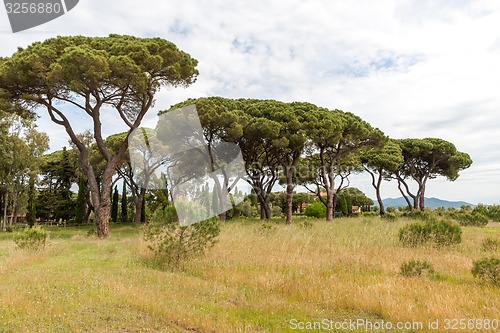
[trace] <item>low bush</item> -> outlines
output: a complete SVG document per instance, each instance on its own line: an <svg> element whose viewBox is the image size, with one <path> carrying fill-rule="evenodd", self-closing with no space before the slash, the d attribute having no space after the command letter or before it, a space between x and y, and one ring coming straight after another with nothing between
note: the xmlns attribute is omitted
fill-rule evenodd
<svg viewBox="0 0 500 333"><path fill-rule="evenodd" d="M462 231L460 226L451 222L447 220L442 220L438 221L433 220L426 222L430 230L429 236L431 241L440 246L444 246L456 244L460 243L462 240Z"/></svg>
<svg viewBox="0 0 500 333"><path fill-rule="evenodd" d="M403 213L403 216L411 219L415 219L425 221L431 220L435 217L433 217L433 213L429 211L413 210L409 211L407 211Z"/></svg>
<svg viewBox="0 0 500 333"><path fill-rule="evenodd" d="M306 229L311 229L313 227L313 223L309 220L308 219L304 219L304 220L299 222L299 226Z"/></svg>
<svg viewBox="0 0 500 333"><path fill-rule="evenodd" d="M406 277L419 277L425 274L431 275L434 274L434 270L432 265L428 262L413 259L409 261L404 263L400 266L400 274Z"/></svg>
<svg viewBox="0 0 500 333"><path fill-rule="evenodd" d="M396 210L396 208L392 206L390 206L386 208L386 212L389 213L394 213Z"/></svg>
<svg viewBox="0 0 500 333"><path fill-rule="evenodd" d="M483 240L481 244L481 250L486 252L489 251L499 251L500 249L500 239L486 238L488 239Z"/></svg>
<svg viewBox="0 0 500 333"><path fill-rule="evenodd" d="M472 273L474 277L488 283L492 283L493 285L500 286L500 259L493 257L491 258L486 258L478 260L473 263Z"/></svg>
<svg viewBox="0 0 500 333"><path fill-rule="evenodd" d="M35 250L39 250L44 248L46 243L47 235L48 237L48 232L39 226L36 226L31 228L27 227L20 231L15 232L13 236L14 243L16 244L18 248L22 249Z"/></svg>
<svg viewBox="0 0 500 333"><path fill-rule="evenodd" d="M427 227L424 223L420 222L417 222L406 225L399 230L399 239L401 243L405 246L411 247L415 247L426 243L429 239L430 228Z"/></svg>
<svg viewBox="0 0 500 333"><path fill-rule="evenodd" d="M266 236L270 235L275 233L277 229L275 223L272 222L268 220L267 220L258 224L256 231L259 235Z"/></svg>
<svg viewBox="0 0 500 333"><path fill-rule="evenodd" d="M396 221L398 218L396 214L394 213L386 213L382 215L381 214L381 218L385 219L389 221Z"/></svg>
<svg viewBox="0 0 500 333"><path fill-rule="evenodd" d="M240 216L241 215L245 217L252 217L257 215L258 213L256 207L252 206L251 202L247 200L245 200L238 205L237 208L240 212Z"/></svg>
<svg viewBox="0 0 500 333"><path fill-rule="evenodd" d="M281 217L283 213L282 210L282 208L278 206L273 206L271 209L271 215L274 217Z"/></svg>
<svg viewBox="0 0 500 333"><path fill-rule="evenodd" d="M498 205L491 205L493 206L488 206L487 212L487 216L492 220L496 222L500 222L500 206Z"/></svg>
<svg viewBox="0 0 500 333"><path fill-rule="evenodd" d="M445 246L461 243L461 236L462 232L460 226L453 223L447 220L440 220L440 221L432 219L427 221L411 223L403 227L399 230L399 240L404 246L415 247L426 243L431 242L439 246Z"/></svg>
<svg viewBox="0 0 500 333"><path fill-rule="evenodd" d="M149 244L149 249L153 251L158 264L165 265L170 268L178 268L189 260L202 255L217 242L217 237L220 232L220 226L218 220L214 218L200 222L187 226L182 226L179 224L176 212L174 206L168 206L163 209L156 211L151 222L146 225L143 229L143 237Z"/></svg>
<svg viewBox="0 0 500 333"><path fill-rule="evenodd" d="M372 211L368 211L370 212L363 212L360 214L364 217L375 217L380 215L380 213L378 212Z"/></svg>
<svg viewBox="0 0 500 333"><path fill-rule="evenodd" d="M485 215L481 213L477 212L467 213L462 212L460 213L452 213L451 216L454 219L462 226L475 226L482 227L488 224L489 220L489 218Z"/></svg>
<svg viewBox="0 0 500 333"><path fill-rule="evenodd" d="M304 211L304 215L308 216L309 217L322 218L326 218L326 207L322 202L318 201L315 202L307 206Z"/></svg>

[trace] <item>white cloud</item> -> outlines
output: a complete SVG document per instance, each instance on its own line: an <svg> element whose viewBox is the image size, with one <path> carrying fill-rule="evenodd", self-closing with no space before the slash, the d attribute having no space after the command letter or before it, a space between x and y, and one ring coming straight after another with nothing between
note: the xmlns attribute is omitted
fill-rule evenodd
<svg viewBox="0 0 500 333"><path fill-rule="evenodd" d="M164 89L158 96L155 109L146 117L145 125L154 126L155 113L189 97L210 96L273 98L287 101L304 100L324 106L353 112L393 137L439 137L454 142L458 148L471 154L475 164L453 183L435 179L428 187L429 194L438 197L489 203L498 202L500 145L497 128L500 124L498 88L500 84L500 3L485 0L435 1L426 0L348 1L311 0L235 2L231 1L192 1L152 0L140 5L130 0L117 2L90 0L82 0L70 13L47 24L23 33L10 34L6 15L0 26L1 56L9 56L20 46L59 35L106 35L110 33L129 34L146 37L157 36L170 40L199 60L200 77L196 83L187 89ZM63 132L44 117L39 126L51 134L53 149L67 140ZM388 196L398 196L395 184L390 183L383 189ZM124 129L114 123L112 127L106 127L106 133L111 134ZM88 128L78 121L80 132ZM369 185L357 183L353 185L370 189ZM111 114L105 121L114 121Z"/></svg>

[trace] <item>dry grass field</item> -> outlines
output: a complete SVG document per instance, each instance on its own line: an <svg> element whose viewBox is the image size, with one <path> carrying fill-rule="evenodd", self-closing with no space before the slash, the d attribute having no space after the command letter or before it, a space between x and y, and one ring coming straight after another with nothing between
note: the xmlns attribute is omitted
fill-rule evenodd
<svg viewBox="0 0 500 333"><path fill-rule="evenodd" d="M463 228L463 240L461 244L445 248L428 247L404 248L398 242L397 232L408 220L389 222L375 216L337 220L332 223L312 219L312 228L304 227L299 218L294 225L272 224L272 228L263 228L260 222L243 220L227 223L222 228L218 244L203 257L189 263L182 269L172 271L162 270L152 265L146 244L141 239L139 226L114 225L109 239L101 240L86 236L88 228L50 228L50 240L44 251L34 252L16 249L10 234L0 233L0 332L296 332L303 328L308 332L446 332L492 332L496 330L463 329L445 330L447 319L500 320L500 288L477 281L471 274L472 261L495 254L481 251L481 243L486 237L500 239L500 224L490 224L483 228ZM431 277L406 278L399 273L401 264L413 258L430 261L438 274ZM372 330L339 326L350 321L385 325ZM382 329L399 322L407 324L407 328ZM429 328L429 321L439 323L436 330ZM412 323L422 322L423 327L408 327Z"/></svg>

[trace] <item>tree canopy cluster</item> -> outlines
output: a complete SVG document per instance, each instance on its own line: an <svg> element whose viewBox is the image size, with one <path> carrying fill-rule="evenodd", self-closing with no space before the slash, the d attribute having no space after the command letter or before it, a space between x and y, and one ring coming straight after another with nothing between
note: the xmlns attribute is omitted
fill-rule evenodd
<svg viewBox="0 0 500 333"><path fill-rule="evenodd" d="M424 197L427 181L441 175L455 181L460 171L470 166L472 162L468 154L459 152L452 143L436 138L414 139L390 139L379 130L352 113L339 110L329 110L310 103L298 102L288 103L272 100L240 99L230 99L218 97L189 99L163 112L189 105L196 105L208 148L222 142L236 143L242 151L248 182L256 193L261 210L261 218L271 218L270 195L275 185L281 183L286 187L287 201L285 209L287 224L292 222L294 188L299 184L311 190L326 207L328 221L334 218L336 197L349 185L350 174L366 171L371 175L381 209L381 215L385 213L380 193L382 179L396 179L402 194L407 199L410 209L425 209ZM411 182L415 182L418 188L416 193L411 192ZM414 198L411 203L408 197Z"/></svg>

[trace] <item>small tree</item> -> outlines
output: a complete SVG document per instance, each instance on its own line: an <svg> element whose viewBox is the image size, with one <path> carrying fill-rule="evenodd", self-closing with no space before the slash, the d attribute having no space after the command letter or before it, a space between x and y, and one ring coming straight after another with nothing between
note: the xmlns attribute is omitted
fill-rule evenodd
<svg viewBox="0 0 500 333"><path fill-rule="evenodd" d="M349 212L348 207L347 198L346 196L342 196L340 199L339 206L340 204L340 212L341 212L343 216L348 216Z"/></svg>
<svg viewBox="0 0 500 333"><path fill-rule="evenodd" d="M160 266L164 265L171 269L180 268L183 264L192 259L201 256L217 242L217 237L220 232L220 226L218 221L214 218L187 226L182 226L177 222L178 218L174 206L169 206L163 209L158 209L155 213L151 222L145 225L143 232L143 237L149 244L149 249L155 254L155 260Z"/></svg>
<svg viewBox="0 0 500 333"><path fill-rule="evenodd" d="M381 191L382 180L385 178L390 180L390 175L397 170L399 164L403 162L403 155L400 147L394 140L389 140L380 148L373 148L363 151L359 156L365 170L370 174L372 181L372 185L375 189L377 201L378 201L380 209L380 215L385 215L385 210L384 205L382 200Z"/></svg>

